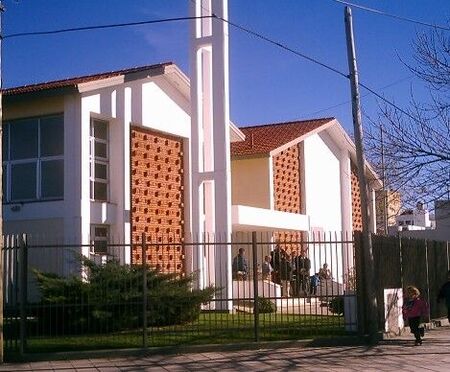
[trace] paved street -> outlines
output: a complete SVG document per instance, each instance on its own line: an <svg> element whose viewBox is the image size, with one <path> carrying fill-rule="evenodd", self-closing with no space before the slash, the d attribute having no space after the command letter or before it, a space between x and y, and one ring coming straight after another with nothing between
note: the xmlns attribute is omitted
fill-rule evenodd
<svg viewBox="0 0 450 372"><path fill-rule="evenodd" d="M397 338L384 341L376 347L354 346L324 347L301 347L269 348L257 350L225 351L220 352L190 353L174 355L152 355L141 357L116 357L48 362L41 362L17 364L5 364L0 367L0 371L134 371L200 371L204 370L215 371L290 371L294 370L311 371L419 371L450 371L450 326L433 329L427 333L422 346L414 347L413 338L410 334Z"/></svg>

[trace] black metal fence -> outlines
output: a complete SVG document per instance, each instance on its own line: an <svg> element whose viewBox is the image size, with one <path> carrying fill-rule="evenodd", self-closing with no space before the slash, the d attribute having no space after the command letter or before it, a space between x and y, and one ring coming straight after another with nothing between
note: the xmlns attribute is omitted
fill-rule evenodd
<svg viewBox="0 0 450 372"><path fill-rule="evenodd" d="M137 244L110 244L104 255L93 254L91 245L47 244L29 239L25 236L9 236L4 238L4 333L6 358L28 353L119 348L133 348L187 344L202 344L309 338L342 335L357 331L353 238L335 234L316 234L309 239L281 241L276 233L239 233L226 240L210 235L178 242L143 235ZM183 265L181 270L172 264L172 270L154 269L148 259L153 253L157 255L167 252L179 252ZM126 264L127 258L137 254L141 259L137 265Z"/></svg>
<svg viewBox="0 0 450 372"><path fill-rule="evenodd" d="M445 304L437 302L437 295L441 285L447 281L447 273L450 268L449 259L449 242L439 242L429 240L373 235L373 248L377 297L378 304L384 304L384 288L405 288L410 285L416 286L430 305L430 317L434 319L446 316ZM379 306L379 316L380 324L384 324L385 317L383 306Z"/></svg>

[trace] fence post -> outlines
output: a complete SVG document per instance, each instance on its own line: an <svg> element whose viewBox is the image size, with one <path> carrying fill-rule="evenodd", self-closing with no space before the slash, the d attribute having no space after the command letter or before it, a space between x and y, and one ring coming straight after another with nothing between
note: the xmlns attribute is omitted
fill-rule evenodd
<svg viewBox="0 0 450 372"><path fill-rule="evenodd" d="M364 283L365 279L364 274L364 263L362 259L361 244L362 246L362 236L361 232L355 231L353 235L355 249L354 250L355 260L356 282L357 305L358 333L361 338L367 330L366 322L366 307L364 291L365 286Z"/></svg>
<svg viewBox="0 0 450 372"><path fill-rule="evenodd" d="M145 233L142 233L142 239L141 237L142 245L142 257L143 279L143 310L143 347L146 348L147 346L147 306L148 302L147 279L147 248L146 237Z"/></svg>
<svg viewBox="0 0 450 372"><path fill-rule="evenodd" d="M449 243L448 239L446 243L447 253L447 270L450 270L450 266L449 251Z"/></svg>
<svg viewBox="0 0 450 372"><path fill-rule="evenodd" d="M400 235L399 234L397 235L399 251L400 261L400 280L402 291L404 288L404 284L403 265L403 254L402 239Z"/></svg>
<svg viewBox="0 0 450 372"><path fill-rule="evenodd" d="M426 280L427 292L427 296L428 304L431 304L430 291L429 269L429 258L428 241L429 240L425 239L425 248L426 266Z"/></svg>
<svg viewBox="0 0 450 372"><path fill-rule="evenodd" d="M27 313L26 309L27 303L27 297L28 265L28 252L27 239L26 234L22 234L19 238L19 251L20 273L20 314L20 354L23 356L26 350L26 333Z"/></svg>
<svg viewBox="0 0 450 372"><path fill-rule="evenodd" d="M252 247L253 269L253 278L254 300L254 307L253 311L254 315L254 329L255 341L259 343L259 311L258 296L259 298L258 289L258 283L257 260L257 238L256 231L252 231Z"/></svg>

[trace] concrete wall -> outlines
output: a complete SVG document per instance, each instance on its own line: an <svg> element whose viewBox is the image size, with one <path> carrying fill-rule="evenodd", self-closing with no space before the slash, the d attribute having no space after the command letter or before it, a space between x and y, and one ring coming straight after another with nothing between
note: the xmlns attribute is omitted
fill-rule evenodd
<svg viewBox="0 0 450 372"><path fill-rule="evenodd" d="M46 97L36 98L24 100L17 100L12 104L4 104L3 109L3 119L4 121L35 116L45 115L57 113L62 113L64 110L64 96L55 96L53 97Z"/></svg>
<svg viewBox="0 0 450 372"><path fill-rule="evenodd" d="M261 208L272 209L272 199L271 162L268 156L263 158L245 159L236 159L231 161L232 205L243 205Z"/></svg>

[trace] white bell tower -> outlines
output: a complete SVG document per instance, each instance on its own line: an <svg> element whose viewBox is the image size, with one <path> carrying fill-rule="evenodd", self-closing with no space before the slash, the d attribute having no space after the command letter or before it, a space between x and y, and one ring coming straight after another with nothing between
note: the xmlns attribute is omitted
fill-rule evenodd
<svg viewBox="0 0 450 372"><path fill-rule="evenodd" d="M206 17L191 21L190 39L191 113L191 157L192 227L193 241L214 242L214 245L199 245L192 250L192 269L199 273L198 284L200 288L213 284L224 288L220 297L231 298L231 248L229 244L231 237L231 185L230 152L229 99L228 25L228 24L212 15L228 20L228 0L192 0L190 4L190 15L194 17ZM230 309L231 303L218 303L217 308Z"/></svg>

